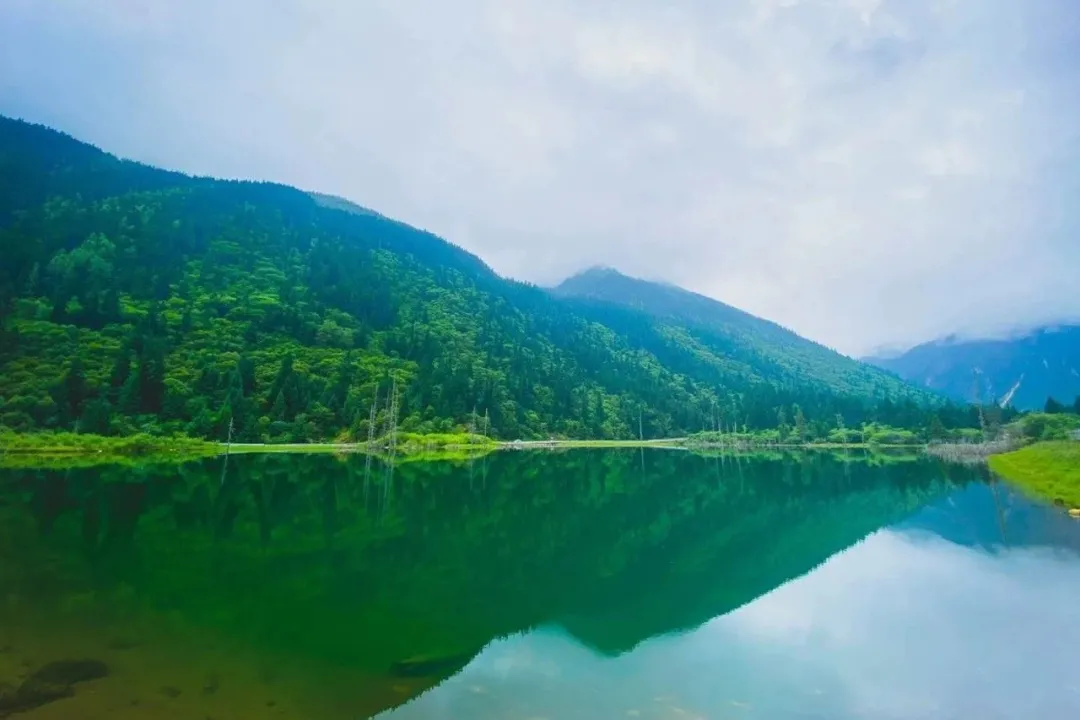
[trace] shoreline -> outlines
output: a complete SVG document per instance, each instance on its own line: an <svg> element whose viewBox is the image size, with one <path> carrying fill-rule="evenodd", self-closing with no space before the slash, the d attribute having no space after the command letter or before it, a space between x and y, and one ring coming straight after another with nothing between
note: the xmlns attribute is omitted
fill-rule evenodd
<svg viewBox="0 0 1080 720"><path fill-rule="evenodd" d="M1069 440L1039 442L1011 452L993 456L988 461L991 471L1028 494L1052 503L1067 510L1071 516L1080 518L1080 441Z"/></svg>
<svg viewBox="0 0 1080 720"><path fill-rule="evenodd" d="M695 442L693 437L678 437L643 440L602 440L562 439L498 441L480 436L425 435L408 435L391 450L385 440L370 444L333 442L313 443L225 443L183 437L173 438L142 435L113 437L67 433L0 433L0 467L32 466L51 461L85 461L91 464L111 462L172 462L231 455L286 454L322 454L387 456L392 453L403 459L432 458L465 459L499 451L518 451L596 449L660 449L712 453L718 452L747 453L770 451L859 450L904 450L919 454L927 452L927 445L858 443L754 443L745 441L725 443Z"/></svg>

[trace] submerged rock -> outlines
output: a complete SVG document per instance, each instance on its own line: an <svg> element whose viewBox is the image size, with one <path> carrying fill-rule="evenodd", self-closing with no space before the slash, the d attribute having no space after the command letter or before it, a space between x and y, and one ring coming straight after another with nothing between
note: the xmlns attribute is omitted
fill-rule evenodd
<svg viewBox="0 0 1080 720"><path fill-rule="evenodd" d="M0 717L6 717L11 714L31 710L53 701L73 696L75 692L71 686L46 682L31 678L22 683L18 688L6 683L0 683Z"/></svg>
<svg viewBox="0 0 1080 720"><path fill-rule="evenodd" d="M108 668L105 663L95 660L65 660L49 663L32 673L16 688L10 685L0 683L0 717L4 717L13 713L31 710L54 701L74 696L75 691L73 686L77 683L101 678L108 675Z"/></svg>
<svg viewBox="0 0 1080 720"><path fill-rule="evenodd" d="M29 679L47 683L68 685L102 678L108 676L109 672L108 666L104 662L90 659L83 659L79 660L66 660L51 662L40 668L31 675Z"/></svg>
<svg viewBox="0 0 1080 720"><path fill-rule="evenodd" d="M16 687L7 683L0 683L0 716L2 716L7 712L15 708L15 700L17 693Z"/></svg>
<svg viewBox="0 0 1080 720"><path fill-rule="evenodd" d="M22 711L33 709L54 701L75 696L75 690L70 684L52 682L31 677L24 682L18 689L15 697L16 705L15 710Z"/></svg>

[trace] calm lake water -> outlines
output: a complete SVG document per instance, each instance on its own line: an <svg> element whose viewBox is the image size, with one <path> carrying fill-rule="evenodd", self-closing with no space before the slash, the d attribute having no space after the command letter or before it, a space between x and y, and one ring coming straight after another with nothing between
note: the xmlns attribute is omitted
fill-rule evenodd
<svg viewBox="0 0 1080 720"><path fill-rule="evenodd" d="M239 456L184 464L0 471L0 711L29 720L119 718L387 718L391 720L530 720L566 718L719 719L1080 718L1080 523L974 471L915 459L831 455L712 457L656 451L504 453L468 463L403 463L392 469L357 456Z"/></svg>

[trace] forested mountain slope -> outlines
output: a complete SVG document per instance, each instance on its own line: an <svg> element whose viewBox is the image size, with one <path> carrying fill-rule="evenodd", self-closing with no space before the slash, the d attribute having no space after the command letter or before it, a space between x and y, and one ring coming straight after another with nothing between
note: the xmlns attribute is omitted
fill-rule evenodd
<svg viewBox="0 0 1080 720"><path fill-rule="evenodd" d="M272 184L193 178L121 160L50 129L0 117L0 424L14 429L61 428L100 433L177 432L221 438L232 423L238 439L297 440L367 434L372 404L381 430L392 386L397 389L401 429L424 432L472 425L505 438L559 434L577 437L634 437L641 422L647 438L700 430L720 414L751 429L776 425L778 410L798 404L810 421L831 426L840 414L848 424L874 419L902 426L921 423L934 411L948 424L962 424L968 413L952 406L929 410L935 396L838 356L836 365L801 361L795 335L691 323L587 298L565 297L499 277L479 259L446 241L345 201Z"/></svg>
<svg viewBox="0 0 1080 720"><path fill-rule="evenodd" d="M782 384L801 384L814 385L872 397L909 393L898 379L874 367L842 355L780 326L713 299L675 286L628 277L611 268L593 268L566 280L553 290L560 296L590 298L597 301L638 309L666 324L682 327L691 336L711 346L721 346L729 357L737 357L760 374Z"/></svg>
<svg viewBox="0 0 1080 720"><path fill-rule="evenodd" d="M867 359L872 363L892 371L914 383L940 391L958 400L973 402L977 400L1007 402L1022 410L1042 409L1051 397L1064 404L1071 404L1080 397L1080 326L1038 328L1020 337L998 340L958 340L950 338L917 346L896 357Z"/></svg>

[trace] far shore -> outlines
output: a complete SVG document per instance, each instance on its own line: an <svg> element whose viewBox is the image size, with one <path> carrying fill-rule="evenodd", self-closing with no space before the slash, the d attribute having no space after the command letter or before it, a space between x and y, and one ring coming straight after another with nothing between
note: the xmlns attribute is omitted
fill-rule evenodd
<svg viewBox="0 0 1080 720"><path fill-rule="evenodd" d="M225 443L182 437L160 437L145 435L110 437L68 433L22 433L0 432L0 469L67 469L112 464L137 466L149 463L175 463L204 458L267 454L330 454L342 456L354 454L394 459L399 462L448 461L468 462L495 452L531 452L600 449L677 450L706 456L819 451L860 451L909 457L934 456L946 462L989 463L990 470L1036 496L1064 507L1080 519L1080 441L1039 442L1025 446L1010 441L970 444L794 443L754 442L752 438L733 438L725 442L703 441L693 436L642 440L592 440L558 439L497 441L482 435L455 434L427 435L403 433L369 443L324 442L320 443Z"/></svg>
<svg viewBox="0 0 1080 720"><path fill-rule="evenodd" d="M893 445L874 443L760 443L744 440L722 443L697 441L692 436L638 440L541 439L500 441L478 435L453 434L433 435L402 434L392 446L387 438L370 443L327 442L287 443L216 442L183 437L160 437L144 435L113 437L68 433L0 433L0 465L33 465L33 458L61 460L68 458L92 462L129 461L177 461L193 458L229 455L306 453L392 455L414 459L464 459L498 451L529 451L583 449L661 449L691 451L703 453L822 450L906 450L914 453L926 451L924 445Z"/></svg>
<svg viewBox="0 0 1080 720"><path fill-rule="evenodd" d="M466 442L435 445L434 449L450 451L498 451L509 450L524 451L566 449L632 449L647 448L692 451L706 451L753 452L767 450L799 451L804 450L844 450L901 449L923 452L929 447L923 444L826 443L742 444L741 445L693 444L685 437L645 440L586 440L568 439L495 441L472 444ZM381 443L371 445L360 443L218 443L218 454L303 453L350 453L384 455L388 452L388 445ZM398 453L406 455L424 450L405 450Z"/></svg>

